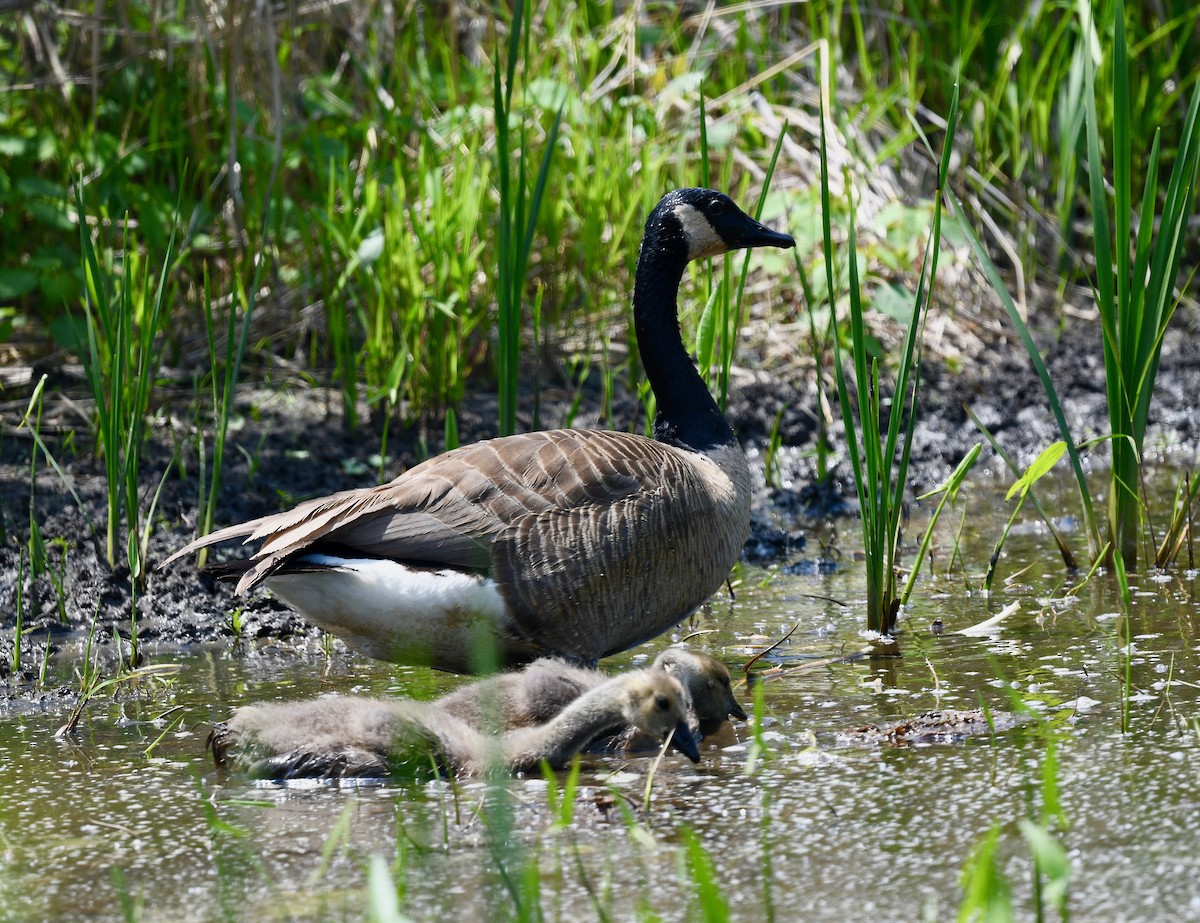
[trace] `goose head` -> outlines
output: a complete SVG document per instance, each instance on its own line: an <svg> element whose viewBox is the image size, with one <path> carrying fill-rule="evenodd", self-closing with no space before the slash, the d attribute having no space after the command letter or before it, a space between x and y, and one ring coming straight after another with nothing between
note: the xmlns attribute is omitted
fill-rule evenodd
<svg viewBox="0 0 1200 923"><path fill-rule="evenodd" d="M706 188L684 188L671 191L663 197L648 219L644 246L651 242L664 251L674 251L686 261L718 255L729 251L766 246L788 248L795 246L795 240L790 235L770 229L746 214L726 194Z"/></svg>
<svg viewBox="0 0 1200 923"><path fill-rule="evenodd" d="M687 726L688 696L678 680L662 671L646 670L630 676L622 685L621 712L626 723L663 740L671 737L672 745L695 763L699 762L700 756L694 736Z"/></svg>
<svg viewBox="0 0 1200 923"><path fill-rule="evenodd" d="M745 721L749 718L733 694L730 672L725 664L708 654L681 647L673 647L666 650L655 659L655 666L677 678L690 695L695 716L702 736L708 736L716 732L729 716Z"/></svg>

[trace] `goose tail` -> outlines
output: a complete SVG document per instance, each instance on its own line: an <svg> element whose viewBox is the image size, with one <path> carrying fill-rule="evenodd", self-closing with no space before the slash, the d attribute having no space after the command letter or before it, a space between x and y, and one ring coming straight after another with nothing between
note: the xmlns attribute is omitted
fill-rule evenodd
<svg viewBox="0 0 1200 923"><path fill-rule="evenodd" d="M196 539L174 552L156 566L156 570L164 570L181 558L207 547L235 538L246 538L252 535L262 520L252 520L252 521L231 526L221 529Z"/></svg>

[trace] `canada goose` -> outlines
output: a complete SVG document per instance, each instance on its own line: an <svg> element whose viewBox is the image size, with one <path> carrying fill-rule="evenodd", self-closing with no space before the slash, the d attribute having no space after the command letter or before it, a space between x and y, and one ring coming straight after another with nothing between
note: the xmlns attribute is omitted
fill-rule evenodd
<svg viewBox="0 0 1200 923"><path fill-rule="evenodd" d="M749 531L750 477L743 453L682 343L677 320L677 291L687 262L735 249L794 246L794 239L750 219L723 193L691 187L667 193L648 216L636 270L633 299L634 327L644 370L657 400L655 440L617 431L555 430L508 436L460 447L419 464L386 485L338 493L198 538L169 557L162 566L203 547L236 538L262 542L241 565L238 593L263 583L320 626L369 656L469 673L490 661L511 664L553 654L588 664L654 637L680 621L722 586ZM491 658L479 655L479 644L491 639Z"/></svg>
<svg viewBox="0 0 1200 923"><path fill-rule="evenodd" d="M661 740L668 738L694 762L700 761L695 742L684 724L686 697L678 681L659 670L640 670L609 680L584 694L547 723L489 737L435 704L404 700L384 700L336 695L302 702L258 704L238 708L228 722L216 726L209 739L217 766L233 764L262 779L365 777L418 773L433 766L448 774L478 774L502 767L511 773L533 769L543 760L560 769L605 727L630 725Z"/></svg>
<svg viewBox="0 0 1200 923"><path fill-rule="evenodd" d="M506 730L546 723L582 694L604 682L608 678L598 670L582 668L556 658L539 658L518 671L503 673L468 684L437 700L435 704L479 730ZM706 737L715 733L730 715L745 721L747 716L734 697L729 672L723 663L707 654L673 646L658 655L650 668L664 671L678 679L687 697L689 729ZM605 729L602 736L620 733L623 729Z"/></svg>

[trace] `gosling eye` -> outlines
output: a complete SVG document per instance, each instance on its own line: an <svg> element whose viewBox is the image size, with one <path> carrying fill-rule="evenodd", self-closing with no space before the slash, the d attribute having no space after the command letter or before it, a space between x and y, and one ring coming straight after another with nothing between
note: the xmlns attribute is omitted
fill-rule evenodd
<svg viewBox="0 0 1200 923"><path fill-rule="evenodd" d="M662 694L660 694L655 697L655 707L660 711L667 711L670 706L670 701L668 697Z"/></svg>

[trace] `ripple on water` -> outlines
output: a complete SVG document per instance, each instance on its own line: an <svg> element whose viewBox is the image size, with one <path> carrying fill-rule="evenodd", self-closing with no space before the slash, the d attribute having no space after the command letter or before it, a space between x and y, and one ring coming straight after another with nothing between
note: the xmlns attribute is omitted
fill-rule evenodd
<svg viewBox="0 0 1200 923"><path fill-rule="evenodd" d="M668 756L656 772L652 815L638 813L650 761L611 759L582 772L572 828L556 831L546 782L535 776L511 786L505 812L495 813L495 788L479 781L343 786L260 785L214 773L203 749L208 725L244 701L307 696L334 690L431 698L453 687L455 677L363 663L356 658L198 653L184 656L168 693L129 692L117 706L96 701L72 741L53 737L64 715L33 711L0 719L0 845L0 904L13 919L122 919L111 870L119 868L150 919L191 919L199 906L234 919L356 917L367 855L404 849L407 910L416 919L481 916L505 894L495 863L506 856L517 870L536 853L545 899L570 917L607 898L614 918L630 918L642 907L679 917L695 889L679 872L683 828L693 831L715 860L721 890L736 917L762 916L769 895L777 918L917 920L928 903L953 919L963 863L994 822L1006 832L1003 856L1018 907L1029 908L1029 856L1014 828L1038 792L1052 750L1073 873L1071 914L1087 920L1171 918L1199 905L1200 851L1188 847L1200 825L1200 800L1194 796L1200 750L1192 721L1200 712L1200 646L1193 576L1143 584L1129 625L1109 591L1096 581L1065 603L1053 559L1040 551L1019 592L984 599L964 593L962 574L922 580L904 623L900 658L863 656L861 565L783 575L749 572L733 603L721 599L695 620L705 644L738 662L793 631L756 669L767 671L761 754L748 727L728 728L705 745L700 767ZM835 748L838 731L901 720L938 708L1031 712L1029 723L1011 731L929 746ZM1022 608L982 638L959 634L1014 600ZM164 734L163 712L178 704L181 722ZM513 854L492 849L492 831L503 829ZM764 888L764 849L770 854L770 889ZM617 665L646 659L642 651L617 659ZM1120 733L1125 709L1132 732Z"/></svg>

